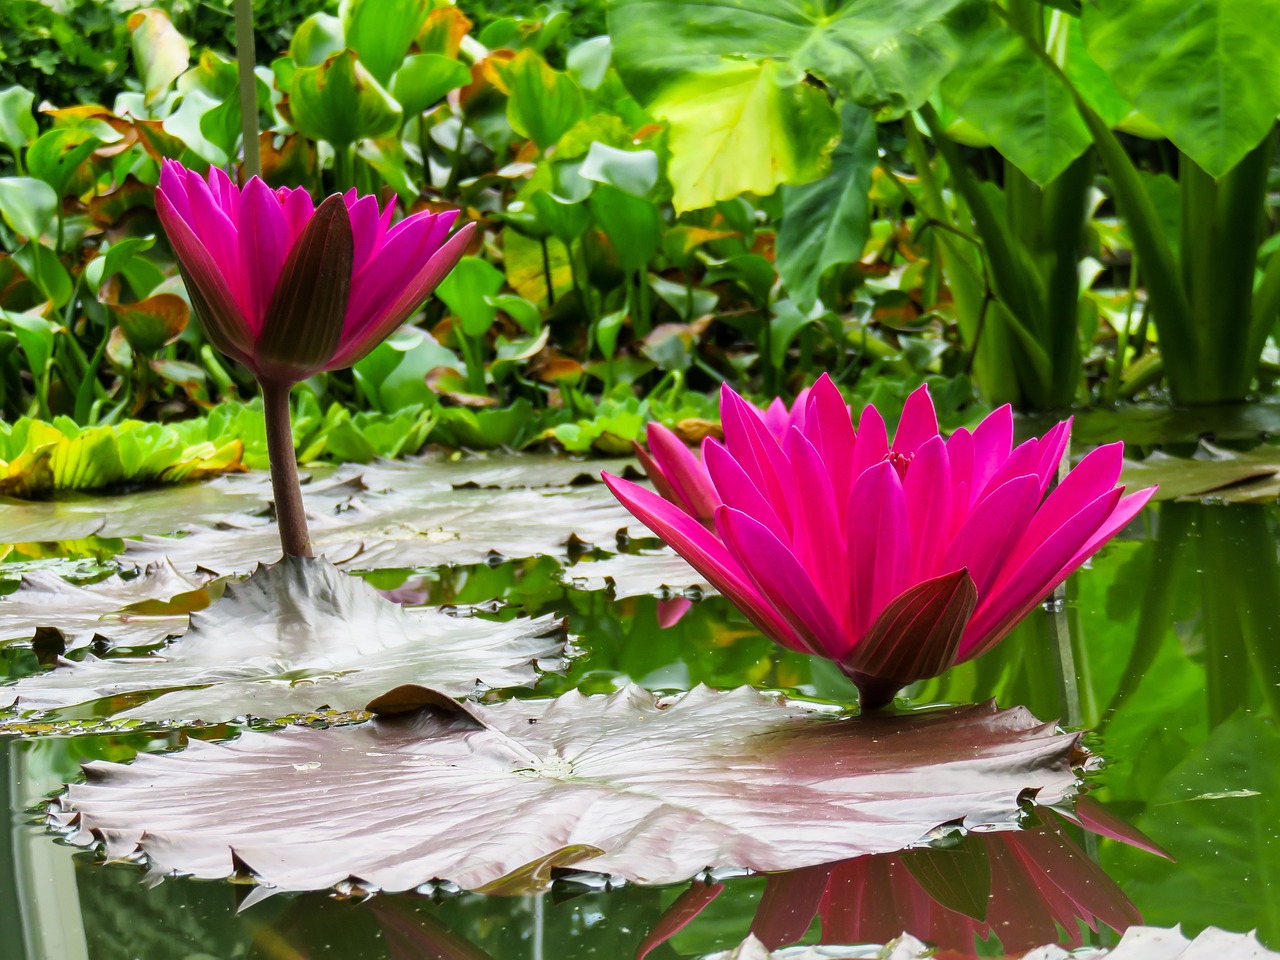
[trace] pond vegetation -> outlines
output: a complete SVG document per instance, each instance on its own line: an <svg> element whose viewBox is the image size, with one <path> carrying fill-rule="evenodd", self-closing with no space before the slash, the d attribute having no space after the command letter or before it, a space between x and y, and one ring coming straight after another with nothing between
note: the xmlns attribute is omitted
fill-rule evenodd
<svg viewBox="0 0 1280 960"><path fill-rule="evenodd" d="M484 960L1004 957L1279 957L1280 457L1274 446L1280 271L1274 147L1280 88L1271 4L1005 0L583 0L485 5L449 0L321 0L299 3L14 0L0 9L0 783L0 919L13 960Z"/></svg>

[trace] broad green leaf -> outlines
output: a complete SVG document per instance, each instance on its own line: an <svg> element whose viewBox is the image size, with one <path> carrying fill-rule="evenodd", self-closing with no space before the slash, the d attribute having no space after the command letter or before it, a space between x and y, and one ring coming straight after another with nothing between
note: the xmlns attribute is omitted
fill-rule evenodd
<svg viewBox="0 0 1280 960"><path fill-rule="evenodd" d="M208 163L218 165L227 163L238 137L238 106L234 97L224 103L198 86L184 92L178 107L161 123L164 132L179 139L192 152ZM227 110L235 110L237 126L230 129L225 121Z"/></svg>
<svg viewBox="0 0 1280 960"><path fill-rule="evenodd" d="M810 84L783 63L771 62L760 64L726 61L713 71L691 75L667 87L651 107L654 114L670 122L669 140L672 153L668 174L674 189L673 203L678 211L704 208L745 193L768 195L783 183L805 183L825 174L829 157L839 138L839 123L824 91Z"/></svg>
<svg viewBox="0 0 1280 960"><path fill-rule="evenodd" d="M311 15L299 25L290 42L289 57L294 68L321 66L326 60L343 51L345 45L343 25L340 18L325 13L317 13Z"/></svg>
<svg viewBox="0 0 1280 960"><path fill-rule="evenodd" d="M471 73L466 65L457 60L437 54L425 53L407 57L391 81L390 90L395 99L400 103L406 116L412 116L421 113L453 90L471 82Z"/></svg>
<svg viewBox="0 0 1280 960"><path fill-rule="evenodd" d="M1091 143L1091 137L1074 104L1071 92L1056 74L1052 73L1030 47L1026 39L995 17L984 31L972 41L963 58L941 86L947 102L982 134L984 138L1032 180L1042 186L1057 178Z"/></svg>
<svg viewBox="0 0 1280 960"><path fill-rule="evenodd" d="M1079 18L1066 16L1056 16L1051 19L1051 26L1046 44L1048 49L1087 104L1109 125L1115 126L1134 114L1133 104L1118 91L1109 75L1089 56Z"/></svg>
<svg viewBox="0 0 1280 960"><path fill-rule="evenodd" d="M88 130L83 128L59 127L51 130L40 136L28 150L26 159L29 173L48 184L59 198L64 196L81 166L102 142Z"/></svg>
<svg viewBox="0 0 1280 960"><path fill-rule="evenodd" d="M789 347L803 327L816 322L816 318L802 311L792 299L779 301L774 307L773 315L769 322L769 333L770 361L775 369L783 369Z"/></svg>
<svg viewBox="0 0 1280 960"><path fill-rule="evenodd" d="M605 79L611 60L611 44L608 36L600 36L583 41L568 51L566 65L570 73L584 90L596 91Z"/></svg>
<svg viewBox="0 0 1280 960"><path fill-rule="evenodd" d="M306 136L325 140L336 146L345 146L363 138L376 138L393 133L399 128L402 114L400 106L360 64L352 50L343 50L315 67L299 67L295 73L290 93L290 106L295 127Z"/></svg>
<svg viewBox="0 0 1280 960"><path fill-rule="evenodd" d="M352 367L357 384L375 409L390 412L414 405L432 403L434 395L425 382L425 377L431 370L441 366L456 367L459 362L454 353L418 327L403 327Z"/></svg>
<svg viewBox="0 0 1280 960"><path fill-rule="evenodd" d="M792 296L807 307L817 300L820 280L829 268L853 263L860 258L868 235L870 215L868 193L877 160L877 144L875 122L868 110L847 103L841 110L841 142L833 153L831 171L826 177L811 184L783 187L783 213L776 239L776 262L778 270Z"/></svg>
<svg viewBox="0 0 1280 960"><path fill-rule="evenodd" d="M1280 106L1280 34L1269 27L1280 20L1280 0L1140 0L1104 0L1084 4L1083 27L1089 54L1109 73L1119 90L1156 123L1174 144L1215 179L1230 170L1273 129Z"/></svg>
<svg viewBox="0 0 1280 960"><path fill-rule="evenodd" d="M71 277L55 251L51 248L33 239L14 252L13 259L21 268L24 273L56 308L64 306L71 297L73 291Z"/></svg>
<svg viewBox="0 0 1280 960"><path fill-rule="evenodd" d="M719 74L730 60L775 64L798 82L809 73L857 104L896 115L919 106L958 60L968 32L981 23L987 4L979 0L764 0L617 0L608 11L614 62L630 90L644 103L651 103L672 87L687 87L694 78Z"/></svg>
<svg viewBox="0 0 1280 960"><path fill-rule="evenodd" d="M152 870L223 878L243 869L275 891L322 889L353 876L387 893L411 889L431 879L447 879L466 889L515 894L546 889L556 867L575 867L654 885L686 880L707 868L745 868L768 873L902 849L944 823L1001 824L1020 815L1020 796L1035 787L1037 803L1062 803L1078 786L1070 765L1079 737L1040 723L1025 709L999 711L991 704L849 719L746 687L724 692L698 687L678 698L663 699L632 685L611 694L456 704L434 690L402 685L368 705L384 715L369 723L320 729L297 726L271 733L250 730L228 743L193 742L181 753L141 754L133 764L94 763L89 783L75 785L59 800L56 820L74 825L82 844L106 837L109 858L146 858ZM247 596L263 588L251 580L220 635L200 638L224 668L256 656L263 636L286 631ZM330 674L350 663L353 638L372 650L355 663L376 671L391 658L376 648L394 642L366 614L339 630L343 647L324 664ZM314 699L345 686L340 679L312 685L278 683L275 698ZM307 562L289 561L256 577L277 579ZM321 593L315 586L284 582L291 598ZM200 618L207 623L232 595L228 594ZM88 674L79 664L53 671ZM213 700L218 690L192 693ZM181 639L165 653L180 655ZM484 624L495 632L514 624Z"/></svg>
<svg viewBox="0 0 1280 960"><path fill-rule="evenodd" d="M346 46L356 51L362 64L384 86L390 83L392 76L400 67L410 46L425 23L434 0L346 0L343 6Z"/></svg>
<svg viewBox="0 0 1280 960"><path fill-rule="evenodd" d="M530 203L536 212L539 221L552 235L565 244L569 244L581 237L590 224L590 212L586 204L580 201L566 201L543 191L539 191L531 196Z"/></svg>
<svg viewBox="0 0 1280 960"><path fill-rule="evenodd" d="M59 325L36 314L0 310L0 318L15 334L27 359L29 368L34 377L38 378L44 375L52 357L54 346L54 340Z"/></svg>
<svg viewBox="0 0 1280 960"><path fill-rule="evenodd" d="M14 85L0 91L0 142L6 145L16 156L38 136L38 129L32 110L35 94L21 86Z"/></svg>
<svg viewBox="0 0 1280 960"><path fill-rule="evenodd" d="M131 14L127 21L135 64L143 80L146 106L151 106L162 98L176 79L187 69L190 57L190 46L165 13L159 9L149 8Z"/></svg>
<svg viewBox="0 0 1280 960"><path fill-rule="evenodd" d="M0 214L8 226L21 236L34 240L46 234L51 234L55 228L59 195L45 181L32 177L0 177Z"/></svg>
<svg viewBox="0 0 1280 960"><path fill-rule="evenodd" d="M96 291L110 277L122 271L127 263L154 246L156 239L153 234L146 237L128 237L99 250L100 255L91 260L84 269L84 279L90 290ZM134 291L144 297L151 291Z"/></svg>
<svg viewBox="0 0 1280 960"><path fill-rule="evenodd" d="M486 333L496 317L496 309L492 300L504 283L503 273L481 258L467 256L462 258L437 289L437 295L461 321L463 332L470 337L480 337Z"/></svg>
<svg viewBox="0 0 1280 960"><path fill-rule="evenodd" d="M518 134L531 140L542 150L546 150L584 116L584 96L572 77L549 66L535 51L525 49L501 70L509 91L507 119Z"/></svg>
<svg viewBox="0 0 1280 960"><path fill-rule="evenodd" d="M579 169L579 175L586 179L610 185L637 197L647 197L657 182L659 174L659 157L653 150L621 150L597 141L591 144L586 158Z"/></svg>
<svg viewBox="0 0 1280 960"><path fill-rule="evenodd" d="M662 222L657 208L652 202L603 183L592 195L588 202L593 216L608 238L623 269L632 273L642 271L659 250Z"/></svg>

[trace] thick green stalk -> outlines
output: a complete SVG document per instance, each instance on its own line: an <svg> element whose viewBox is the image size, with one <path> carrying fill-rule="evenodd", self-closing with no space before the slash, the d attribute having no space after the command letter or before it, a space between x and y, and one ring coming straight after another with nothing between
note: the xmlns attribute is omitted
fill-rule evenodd
<svg viewBox="0 0 1280 960"><path fill-rule="evenodd" d="M1207 335L1218 347L1218 368L1223 379L1224 399L1244 399L1249 391L1270 325L1266 319L1260 321L1252 315L1254 284L1259 246L1263 240L1268 187L1267 182L1273 154L1273 138L1269 136L1219 181L1216 211L1216 233L1219 241L1212 251L1217 288L1215 300L1217 315Z"/></svg>
<svg viewBox="0 0 1280 960"><path fill-rule="evenodd" d="M256 60L254 40L252 0L235 0L236 44L236 55L239 72L239 94L241 113L241 126L243 145L243 166L245 179L261 175L261 165L259 149L259 124L255 68Z"/></svg>
<svg viewBox="0 0 1280 960"><path fill-rule="evenodd" d="M276 517L284 556L311 557L311 551L304 506L301 494L292 434L290 403L291 384L264 380L260 382L263 400L266 435Z"/></svg>

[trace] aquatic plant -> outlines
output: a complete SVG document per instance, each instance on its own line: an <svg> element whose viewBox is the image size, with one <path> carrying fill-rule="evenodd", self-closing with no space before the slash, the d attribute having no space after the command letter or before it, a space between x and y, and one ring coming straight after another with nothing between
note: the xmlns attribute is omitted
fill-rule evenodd
<svg viewBox="0 0 1280 960"><path fill-rule="evenodd" d="M457 212L415 214L391 226L392 204L380 211L377 199L351 191L330 196L317 207L305 189L271 189L260 178L250 178L242 189L214 166L206 179L175 162L165 161L157 194L157 212L174 248L190 297L208 339L218 350L248 367L261 385L281 542L286 555L309 556L307 529L298 485L289 413L289 392L294 384L321 371L345 368L360 360L407 319L461 258L475 226L468 224L446 241Z"/></svg>
<svg viewBox="0 0 1280 960"><path fill-rule="evenodd" d="M1050 491L1069 442L1070 420L1058 424L1043 437L1014 446L1011 409L1002 406L973 429L942 437L926 386L911 395L891 444L882 415L870 404L863 410L856 430L840 392L825 375L789 409L778 402L762 413L727 386L721 391L725 440L704 439L701 460L660 427L652 427L646 466L659 493L605 473L605 482L627 508L734 602L761 631L784 646L831 660L857 685L864 708L884 707L902 687L990 650L1029 611L1128 522L1154 493L1151 487L1123 498L1121 443L1098 447Z"/></svg>

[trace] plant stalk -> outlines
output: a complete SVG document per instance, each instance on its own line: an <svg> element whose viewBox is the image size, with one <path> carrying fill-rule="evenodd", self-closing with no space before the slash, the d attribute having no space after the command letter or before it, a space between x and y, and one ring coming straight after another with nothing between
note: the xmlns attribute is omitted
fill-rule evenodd
<svg viewBox="0 0 1280 960"><path fill-rule="evenodd" d="M293 443L290 410L290 395L292 384L264 380L260 382L263 400L267 443L276 516L284 556L312 557L303 501L298 477L296 457Z"/></svg>
<svg viewBox="0 0 1280 960"><path fill-rule="evenodd" d="M235 0L236 49L239 77L239 94L241 113L241 126L243 145L243 164L244 180L261 175L261 164L259 148L259 123L255 69L256 55L254 40L252 0Z"/></svg>

